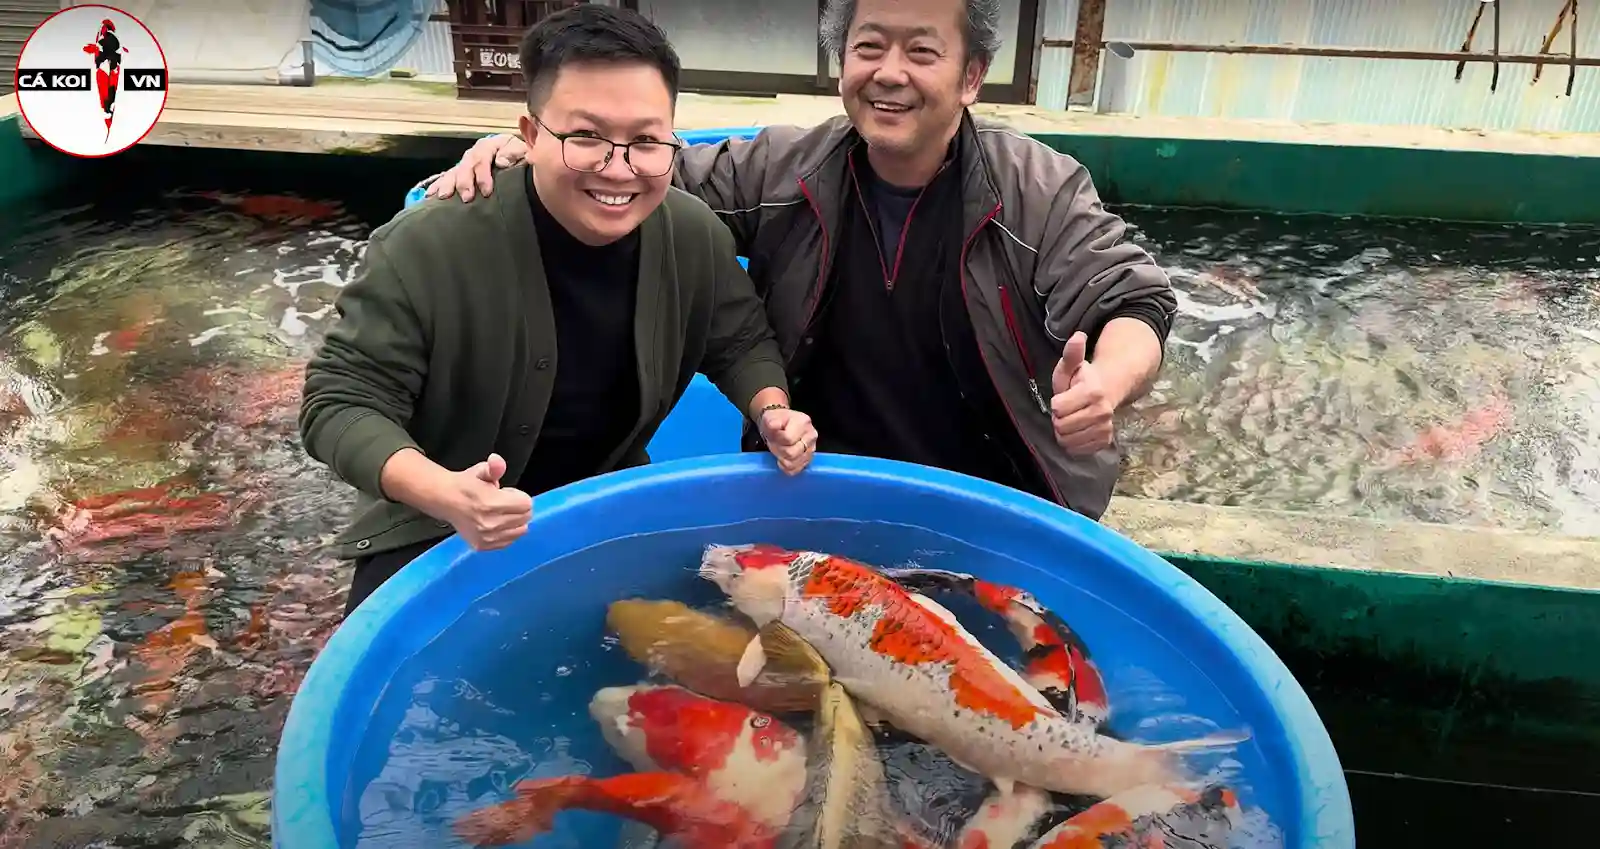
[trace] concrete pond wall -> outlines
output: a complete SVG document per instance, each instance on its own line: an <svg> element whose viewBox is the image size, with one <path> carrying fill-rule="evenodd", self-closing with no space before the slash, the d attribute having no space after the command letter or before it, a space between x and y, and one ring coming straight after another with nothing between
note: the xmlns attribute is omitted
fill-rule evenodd
<svg viewBox="0 0 1600 849"><path fill-rule="evenodd" d="M1495 841L1529 839L1595 808L1600 787L1600 540L1118 498L1104 520L1192 575L1234 609L1276 649L1316 701L1340 751L1355 796L1363 846L1498 845ZM1123 135L1075 129L1036 136L1086 162L1111 202L1481 221L1600 223L1600 158L1582 153L1397 144L1387 137L1346 145L1317 127L1267 140L1204 139L1202 130ZM248 158L254 167L321 170L392 193L397 208L412 180L448 164L447 160L264 154L154 148L149 160L170 163L176 173ZM117 161L74 162L21 137L15 118L0 118L0 202L8 211L62 182L115 173Z"/></svg>

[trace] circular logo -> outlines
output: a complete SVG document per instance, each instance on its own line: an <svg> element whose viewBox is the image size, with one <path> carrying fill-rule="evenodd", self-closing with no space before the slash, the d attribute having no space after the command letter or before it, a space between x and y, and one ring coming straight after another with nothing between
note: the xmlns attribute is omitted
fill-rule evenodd
<svg viewBox="0 0 1600 849"><path fill-rule="evenodd" d="M54 14L35 29L22 48L16 71L15 91L22 116L35 135L60 152L83 158L100 158L119 153L140 142L155 125L166 103L169 73L163 51L153 34L136 18L109 5L73 5Z"/></svg>

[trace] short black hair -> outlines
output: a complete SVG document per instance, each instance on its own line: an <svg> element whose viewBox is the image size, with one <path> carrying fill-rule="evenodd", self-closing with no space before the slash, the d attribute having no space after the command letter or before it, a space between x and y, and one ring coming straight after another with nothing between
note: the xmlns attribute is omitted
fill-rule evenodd
<svg viewBox="0 0 1600 849"><path fill-rule="evenodd" d="M548 96L559 71L568 64L587 62L640 62L654 67L661 73L675 104L679 89L681 62L665 33L648 18L636 11L586 2L582 2L544 17L525 34L520 49L520 63L527 89L527 100L530 110L537 111Z"/></svg>

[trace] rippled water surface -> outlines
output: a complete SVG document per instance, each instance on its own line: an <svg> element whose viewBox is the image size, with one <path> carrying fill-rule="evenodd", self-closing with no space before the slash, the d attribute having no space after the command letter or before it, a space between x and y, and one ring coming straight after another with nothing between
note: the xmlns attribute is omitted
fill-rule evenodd
<svg viewBox="0 0 1600 849"><path fill-rule="evenodd" d="M346 575L322 548L347 517L349 495L300 452L293 426L302 366L361 254L363 236L398 204L404 182L354 198L300 185L297 197L262 176L240 184L197 169L185 191L120 183L114 206L105 191L58 198L42 209L9 208L0 224L0 846L262 846L273 749L294 686L337 620ZM1131 210L1141 239L1172 270L1183 297L1166 377L1122 431L1130 458L1123 493L1210 502L1560 530L1591 528L1599 513L1600 318L1592 290L1600 239L1590 233Z"/></svg>
<svg viewBox="0 0 1600 849"><path fill-rule="evenodd" d="M1121 430L1127 469L1118 489L1122 494L1222 504L1564 532L1592 532L1600 518L1600 270L1600 234L1591 229L1532 229L1134 209L1127 212L1141 240L1169 270L1179 291L1179 310L1163 378Z"/></svg>

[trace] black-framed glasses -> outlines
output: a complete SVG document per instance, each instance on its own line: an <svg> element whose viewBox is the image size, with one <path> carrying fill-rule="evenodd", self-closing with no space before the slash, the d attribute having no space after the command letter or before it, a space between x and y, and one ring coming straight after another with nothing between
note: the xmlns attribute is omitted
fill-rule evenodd
<svg viewBox="0 0 1600 849"><path fill-rule="evenodd" d="M622 150L624 161L636 176L649 178L664 176L671 171L677 153L682 147L678 143L652 140L618 143L586 132L572 133L557 132L544 123L537 115L533 115L534 122L561 143L563 163L571 170L584 173L599 173L609 165L618 149Z"/></svg>

